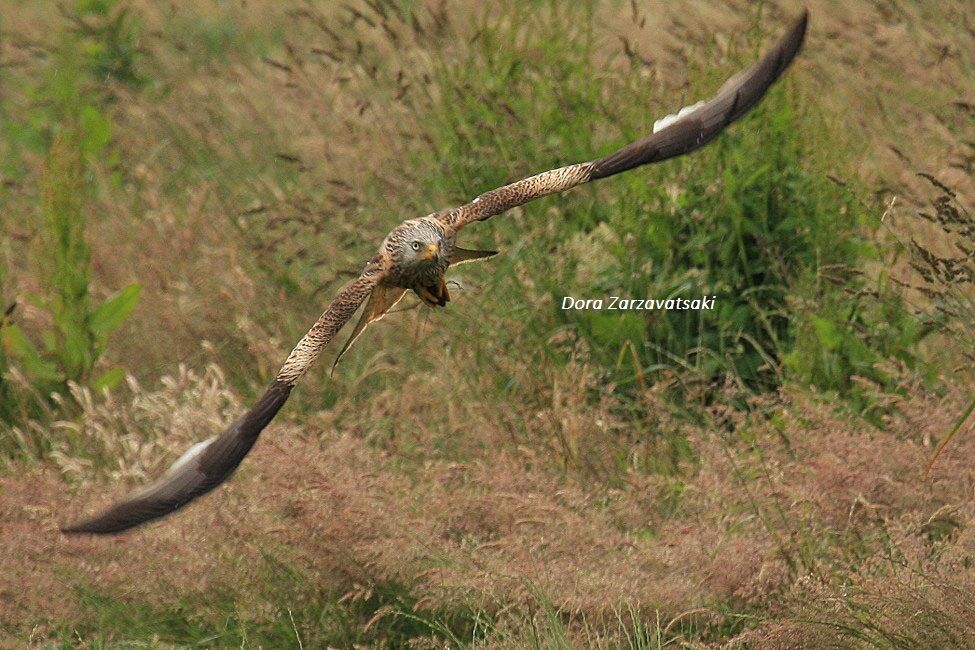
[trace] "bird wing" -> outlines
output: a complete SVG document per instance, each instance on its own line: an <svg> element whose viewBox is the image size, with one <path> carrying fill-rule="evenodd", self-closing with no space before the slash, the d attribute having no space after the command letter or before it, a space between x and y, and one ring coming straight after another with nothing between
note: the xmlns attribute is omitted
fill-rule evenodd
<svg viewBox="0 0 975 650"><path fill-rule="evenodd" d="M482 194L466 205L435 214L445 227L455 232L467 224L482 221L540 197L564 191L584 183L603 178L643 165L661 161L691 152L705 145L754 107L789 65L803 45L808 19L808 12L804 12L778 44L756 63L728 80L711 99L688 106L673 114L656 121L651 134L605 157L544 172Z"/></svg>
<svg viewBox="0 0 975 650"><path fill-rule="evenodd" d="M407 290L402 288L378 285L372 291L369 299L357 324L352 333L334 360L332 370L336 367L341 359L368 325L383 318L389 310L393 308L402 298Z"/></svg>
<svg viewBox="0 0 975 650"><path fill-rule="evenodd" d="M167 515L215 488L230 477L255 443L260 434L287 400L292 389L319 355L367 298L385 274L386 265L382 257L377 256L368 263L361 275L338 293L321 316L295 347L271 384L256 403L221 434L194 445L178 459L160 479L89 519L63 527L62 532L70 534L84 533L99 534L117 533Z"/></svg>
<svg viewBox="0 0 975 650"><path fill-rule="evenodd" d="M488 250L473 250L465 249L455 245L452 249L449 263L451 267L470 262L485 260L498 255L498 251Z"/></svg>
<svg viewBox="0 0 975 650"><path fill-rule="evenodd" d="M371 323L381 320L391 309L397 305L406 293L406 289L381 285L377 285L373 290L358 322L352 333L334 360L332 368L333 371L343 357L363 332ZM486 259L497 255L498 251L480 250L469 250L454 245L451 250L450 266Z"/></svg>

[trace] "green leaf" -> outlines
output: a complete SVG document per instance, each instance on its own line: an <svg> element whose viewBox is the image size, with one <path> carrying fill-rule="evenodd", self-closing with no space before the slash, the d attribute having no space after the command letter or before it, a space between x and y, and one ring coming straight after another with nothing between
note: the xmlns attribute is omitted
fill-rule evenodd
<svg viewBox="0 0 975 650"><path fill-rule="evenodd" d="M107 334L120 326L136 307L141 293L141 284L133 283L107 299L90 315L89 326L92 332L99 336L107 336Z"/></svg>
<svg viewBox="0 0 975 650"><path fill-rule="evenodd" d="M42 358L38 350L23 333L17 325L9 325L0 329L0 337L7 353L18 359L27 373L34 379L59 381L61 377L54 364Z"/></svg>
<svg viewBox="0 0 975 650"><path fill-rule="evenodd" d="M19 327L15 325L8 325L2 329L2 339L6 350L10 354L19 358L32 356L39 357L39 354L35 347L23 334Z"/></svg>
<svg viewBox="0 0 975 650"><path fill-rule="evenodd" d="M112 390L124 377L124 371L120 368L113 368L94 379L91 383L91 387L98 392L105 390Z"/></svg>
<svg viewBox="0 0 975 650"><path fill-rule="evenodd" d="M56 322L62 334L61 344L57 351L62 367L68 378L77 380L87 375L95 361L91 334L84 326L83 321L75 320L68 317L57 317Z"/></svg>

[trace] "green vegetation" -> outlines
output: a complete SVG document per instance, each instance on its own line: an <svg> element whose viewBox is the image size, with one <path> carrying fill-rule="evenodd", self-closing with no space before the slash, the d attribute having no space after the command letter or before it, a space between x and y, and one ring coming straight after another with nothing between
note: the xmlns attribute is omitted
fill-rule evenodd
<svg viewBox="0 0 975 650"><path fill-rule="evenodd" d="M11 141L27 150L47 150L39 187L40 236L32 248L38 275L44 278L43 292L25 294L19 298L44 315L43 321L26 331L16 321L16 311L9 312L0 326L4 365L18 371L19 384L15 384L10 371L3 373L0 410L5 428L27 424L29 420L51 414L51 395L67 396L72 382L100 391L115 386L124 376L123 369L99 367L111 333L122 325L137 304L142 287L134 282L98 303L92 299L91 257L86 235L86 214L94 197L93 160L104 159L111 164L115 155L109 149L112 125L98 105L106 96L90 83L92 77L134 82L132 32L124 9L109 19L110 2L81 2L76 13L67 14L80 32L68 31L53 53L54 59L35 86L26 85L24 91L43 107L21 122L11 121L7 126ZM0 454L22 453L33 459L51 451L52 441L45 436L28 438L6 433L0 436ZM11 147L7 165L14 169L25 161L17 146ZM102 27L89 22L93 16L109 20Z"/></svg>
<svg viewBox="0 0 975 650"><path fill-rule="evenodd" d="M98 647L122 644L166 644L231 647L249 646L260 647L331 647L362 644L396 647L407 644L411 639L444 635L453 640L469 634L475 622L434 612L416 613L402 601L409 600L408 589L395 585L379 587L364 594L322 594L313 599L297 595L298 590L293 582L302 577L279 565L276 570L268 570L267 579L273 590L269 595L282 604L264 621L251 621L240 615L235 599L226 596L217 602L201 599L186 599L174 607L158 608L144 602L126 603L113 595L84 590L77 595L90 614L84 625L61 631L64 638L73 638ZM216 619L194 614L210 608L230 614Z"/></svg>
<svg viewBox="0 0 975 650"><path fill-rule="evenodd" d="M187 601L172 609L156 609L144 603L122 603L115 596L88 592L78 595L91 613L84 626L61 630L62 636L93 647L174 644L184 646L259 647L342 647L356 644L374 647L399 647L422 644L432 647L471 648L482 647L488 642L514 648L569 649L577 647L571 627L574 621L565 620L552 603L543 603L539 611L512 611L500 617L481 612L466 612L462 615L413 610L396 598L393 604L383 604L379 596L371 595L367 599L350 601L334 595L319 601L296 601L294 607L281 607L265 620L257 623L244 620L233 614L218 621L195 620L191 612L216 605L222 611L234 613L236 602L208 603ZM587 641L592 647L610 647L622 650L661 650L698 628L692 621L662 621L658 618L644 621L640 613L632 608L620 607L616 614L615 629L610 625L612 644L605 629L598 630L582 621ZM276 594L281 602L289 602L285 594ZM105 630L125 630L123 634L109 633ZM59 647L73 647L66 642Z"/></svg>
<svg viewBox="0 0 975 650"><path fill-rule="evenodd" d="M122 323L137 303L140 287L133 284L94 307L90 303L90 255L85 239L82 201L85 195L82 157L84 151L71 131L57 136L49 156L47 173L43 182L41 207L46 233L45 249L50 255L46 272L49 277L48 300L33 298L35 305L51 315L53 329L39 333L45 350L41 353L15 324L4 328L4 344L22 364L32 383L46 394L65 385L67 381L90 381L96 389L109 388L121 380L122 372L116 368L94 378L91 371L106 348L108 334Z"/></svg>
<svg viewBox="0 0 975 650"><path fill-rule="evenodd" d="M524 208L534 216L517 228L495 227L513 261L493 276L491 301L514 308L531 302L539 292L550 298L551 313L531 315L529 348L545 348L554 334L567 328L588 343L602 366L618 365L611 377L621 389L677 375L682 387L673 397L686 401L688 384L711 386L733 383L749 394L775 389L790 371L798 380L848 399L858 413L868 413L873 401L851 378L865 375L881 392L893 390L896 379L879 374L875 366L892 355L915 367L917 347L926 334L894 292L856 271L878 259L867 222L880 206L864 204L854 180L841 186L828 178L839 156L822 152L825 118L786 80L739 126L700 153ZM394 82L401 91L392 99L425 116L407 136L418 144L410 148L413 188L409 195L415 212L427 211L434 196L438 205L451 205L528 173L586 159L636 139L647 128L646 81L638 65L608 77L597 65L599 47L585 10L550 6L517 12L509 21L482 20L473 46L459 53L443 48L438 40L419 41L430 68L374 74L368 71L360 81L381 94ZM566 312L559 308L568 286L577 297L686 298L717 296L715 310L650 313ZM351 42L384 45L365 22L344 39L335 36L335 52L353 52ZM389 17L392 32L410 29L409 14ZM720 75L696 81L698 89L719 85ZM739 68L755 55L750 51L732 59ZM367 50L362 59L381 55Z"/></svg>

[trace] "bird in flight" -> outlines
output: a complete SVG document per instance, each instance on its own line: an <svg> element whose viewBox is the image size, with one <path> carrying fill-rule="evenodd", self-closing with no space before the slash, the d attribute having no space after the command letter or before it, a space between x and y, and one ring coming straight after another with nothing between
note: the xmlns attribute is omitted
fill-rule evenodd
<svg viewBox="0 0 975 650"><path fill-rule="evenodd" d="M777 45L756 63L725 82L711 99L694 104L656 121L651 134L607 156L550 170L481 194L465 205L403 222L386 236L375 255L368 261L359 277L343 288L292 351L278 373L257 403L228 427L227 431L191 446L161 478L91 518L61 528L67 534L108 534L121 532L172 513L217 487L231 476L320 353L365 302L361 318L336 359L336 363L369 324L381 318L410 290L426 304L443 308L450 299L445 278L449 266L492 257L496 252L462 249L456 242L458 233L469 224L485 220L533 200L641 166L686 154L702 147L754 107L794 59L804 40L809 13L804 12Z"/></svg>

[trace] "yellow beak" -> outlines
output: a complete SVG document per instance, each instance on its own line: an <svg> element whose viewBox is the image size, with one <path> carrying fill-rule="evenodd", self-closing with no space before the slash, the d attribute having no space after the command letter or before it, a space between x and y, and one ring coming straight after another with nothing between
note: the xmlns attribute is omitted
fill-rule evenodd
<svg viewBox="0 0 975 650"><path fill-rule="evenodd" d="M433 243L426 245L422 252L418 253L416 257L422 260L427 260L434 259L438 255L439 251L439 245L436 243Z"/></svg>

